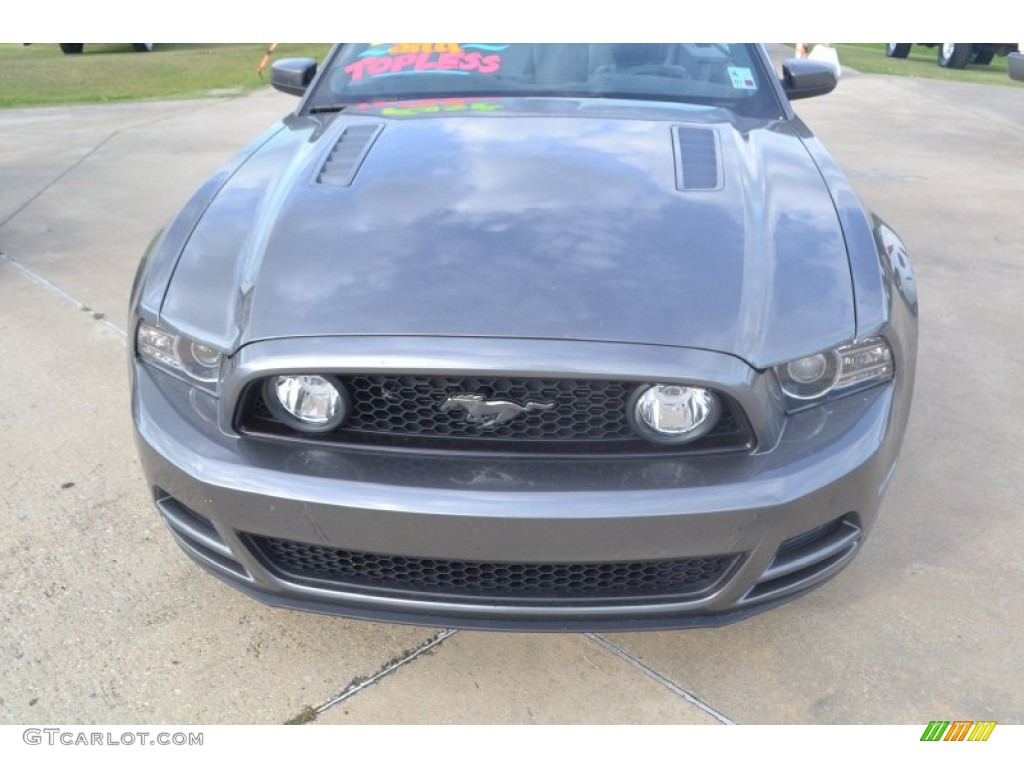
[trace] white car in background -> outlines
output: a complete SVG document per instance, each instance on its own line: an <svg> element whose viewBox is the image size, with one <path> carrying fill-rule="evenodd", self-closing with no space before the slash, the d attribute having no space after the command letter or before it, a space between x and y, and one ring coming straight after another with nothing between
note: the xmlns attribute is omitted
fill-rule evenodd
<svg viewBox="0 0 1024 768"><path fill-rule="evenodd" d="M1009 76L1015 80L1024 81L1024 54L1019 52L1015 52L1008 55L1008 64Z"/></svg>

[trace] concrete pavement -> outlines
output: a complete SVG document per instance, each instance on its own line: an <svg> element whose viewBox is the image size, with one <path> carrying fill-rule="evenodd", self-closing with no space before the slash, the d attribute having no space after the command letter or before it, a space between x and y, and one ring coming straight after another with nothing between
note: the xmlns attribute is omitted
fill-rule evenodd
<svg viewBox="0 0 1024 768"><path fill-rule="evenodd" d="M829 585L801 600L743 623L715 630L595 636L494 634L366 623L265 608L199 571L177 550L152 507L136 461L129 420L124 338L102 318L123 330L128 291L137 260L153 234L210 172L295 102L270 90L234 99L0 111L0 254L0 409L0 586L0 723L432 722L437 723L925 723L938 717L1024 721L1019 672L1024 666L1024 572L1018 552L1024 408L1014 394L1024 374L1019 338L1024 236L1017 223L1024 184L1024 95L1015 90L847 73L834 94L795 105L848 172L863 198L903 235L914 259L922 308L917 395L902 458L875 531L856 562Z"/></svg>

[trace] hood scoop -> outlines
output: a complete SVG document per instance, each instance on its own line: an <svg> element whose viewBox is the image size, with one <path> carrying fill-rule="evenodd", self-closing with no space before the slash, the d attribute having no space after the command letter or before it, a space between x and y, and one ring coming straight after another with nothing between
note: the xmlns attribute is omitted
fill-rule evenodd
<svg viewBox="0 0 1024 768"><path fill-rule="evenodd" d="M719 190L723 188L723 179L717 133L714 129L676 126L673 131L676 151L676 175L677 189L681 191L710 190Z"/></svg>
<svg viewBox="0 0 1024 768"><path fill-rule="evenodd" d="M346 127L330 151L316 178L316 184L334 186L350 186L368 151L383 128L381 124L366 124Z"/></svg>

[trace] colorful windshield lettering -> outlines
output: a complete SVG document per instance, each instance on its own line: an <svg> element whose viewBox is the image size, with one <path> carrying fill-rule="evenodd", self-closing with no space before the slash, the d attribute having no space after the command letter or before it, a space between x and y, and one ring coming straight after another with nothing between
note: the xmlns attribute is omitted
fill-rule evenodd
<svg viewBox="0 0 1024 768"><path fill-rule="evenodd" d="M487 97L478 98L468 101L462 98L453 97L441 99L428 99L397 102L383 101L358 104L355 109L368 110L378 110L382 116L412 116L422 114L431 114L468 111L489 112L504 109L503 105Z"/></svg>
<svg viewBox="0 0 1024 768"><path fill-rule="evenodd" d="M473 72L480 74L493 74L501 69L501 56L496 53L482 53L478 51L467 51L466 48L478 48L487 52L504 50L507 45L443 43L388 43L373 45L359 55L358 59L343 69L355 82L367 77L377 77L401 74L425 73L466 74Z"/></svg>
<svg viewBox="0 0 1024 768"><path fill-rule="evenodd" d="M396 43L388 50L388 54L395 55L414 53L451 53L456 54L464 52L458 43Z"/></svg>

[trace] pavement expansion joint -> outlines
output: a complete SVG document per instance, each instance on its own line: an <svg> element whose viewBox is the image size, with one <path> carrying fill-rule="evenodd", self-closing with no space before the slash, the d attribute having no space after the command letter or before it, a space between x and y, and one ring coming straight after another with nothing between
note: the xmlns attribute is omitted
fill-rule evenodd
<svg viewBox="0 0 1024 768"><path fill-rule="evenodd" d="M28 278L45 288L55 295L66 301L89 315L92 319L101 323L117 333L122 339L126 340L127 336L125 331L107 318L105 313L95 311L75 298L59 287L40 275L26 267L4 253L0 252L0 262L6 262L19 271Z"/></svg>
<svg viewBox="0 0 1024 768"><path fill-rule="evenodd" d="M98 142L88 152L48 181L43 186L37 193L13 210L9 216L0 222L0 227L7 223L16 216L41 198L46 191L61 179L76 169L92 156L102 145L109 141L120 133L118 129L105 138Z"/></svg>
<svg viewBox="0 0 1024 768"><path fill-rule="evenodd" d="M368 676L355 678L339 693L321 705L308 707L283 724L289 725L298 725L312 722L329 709L373 685L396 670L420 656L431 651L456 633L457 629L442 629L419 645L404 652L387 661L378 671Z"/></svg>
<svg viewBox="0 0 1024 768"><path fill-rule="evenodd" d="M675 694L703 711L720 722L727 725L735 725L736 722L671 681L624 650L599 635L592 633L584 633L586 637L604 648L665 687Z"/></svg>
<svg viewBox="0 0 1024 768"><path fill-rule="evenodd" d="M41 188L0 222L0 227L5 226L41 196L115 137L128 131L190 112L198 111L208 106L204 104L188 109L179 110L118 128L99 141L91 148Z"/></svg>

